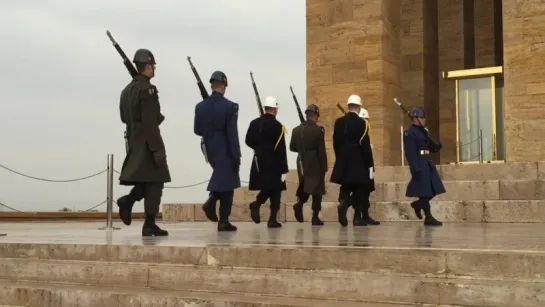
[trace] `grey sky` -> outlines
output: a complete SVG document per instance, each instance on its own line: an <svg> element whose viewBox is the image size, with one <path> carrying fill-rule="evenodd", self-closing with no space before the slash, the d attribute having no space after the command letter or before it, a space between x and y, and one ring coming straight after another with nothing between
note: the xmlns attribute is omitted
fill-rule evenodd
<svg viewBox="0 0 545 307"><path fill-rule="evenodd" d="M7 1L0 5L0 38L2 45L0 88L4 94L0 106L0 137L2 141L1 164L34 176L56 179L67 179L92 174L106 167L106 153L114 153L118 170L124 157L123 125L119 122L119 92L129 81L129 76L118 55L105 34L108 28L131 59L135 50L142 47L151 49L157 59L157 77L152 81L158 88L165 121L161 127L167 150L174 186L191 184L208 179L211 170L205 163L199 150L199 138L193 134L194 105L201 99L186 57L190 56L205 82L214 70L223 70L231 82L225 96L240 104L239 130L243 152L241 171L242 180L248 181L251 152L242 142L249 122L258 115L249 75L252 70L262 97L274 94L280 101L279 119L290 130L299 122L289 89L292 84L303 108L305 104L306 83L305 74L305 2L289 0L263 1L237 0L158 0L154 2L138 0L94 1L38 0ZM75 183L49 183L30 180L0 169L1 190L0 201L21 210L56 210L64 206L83 210L105 199L105 176ZM164 202L200 202L206 197L205 185L193 188L164 191ZM116 182L114 188L116 198L128 191ZM294 168L294 155L290 153L290 168Z"/></svg>

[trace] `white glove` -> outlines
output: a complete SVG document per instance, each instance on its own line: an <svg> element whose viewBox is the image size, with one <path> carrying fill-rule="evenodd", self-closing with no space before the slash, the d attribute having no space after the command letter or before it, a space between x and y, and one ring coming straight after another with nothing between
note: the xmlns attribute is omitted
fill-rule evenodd
<svg viewBox="0 0 545 307"><path fill-rule="evenodd" d="M287 174L282 174L281 178L281 182L285 182L286 180Z"/></svg>
<svg viewBox="0 0 545 307"><path fill-rule="evenodd" d="M375 149L374 148L373 144L370 144L371 149Z"/></svg>
<svg viewBox="0 0 545 307"><path fill-rule="evenodd" d="M369 175L371 181L374 177L374 172L373 167L370 167L369 170Z"/></svg>

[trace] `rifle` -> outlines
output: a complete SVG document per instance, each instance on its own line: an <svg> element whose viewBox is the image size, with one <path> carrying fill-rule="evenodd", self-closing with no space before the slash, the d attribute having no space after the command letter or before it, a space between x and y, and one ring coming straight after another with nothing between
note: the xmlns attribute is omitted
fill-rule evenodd
<svg viewBox="0 0 545 307"><path fill-rule="evenodd" d="M293 90L292 86L290 86L290 88L292 95L293 99L295 103L299 118L302 124L305 120L305 119L300 108L300 106L296 97Z"/></svg>
<svg viewBox="0 0 545 307"><path fill-rule="evenodd" d="M251 81L252 79L252 84L255 95L258 108L260 115L264 115L263 107L261 101L257 87L253 77L253 73L251 72L250 71Z"/></svg>
<svg viewBox="0 0 545 307"><path fill-rule="evenodd" d="M342 106L338 103L337 102L337 106L342 113L345 114L346 114L346 112Z"/></svg>
<svg viewBox="0 0 545 307"><path fill-rule="evenodd" d="M123 63L127 69L130 75L134 78L138 73L136 69L130 61L122 49L112 36L110 32L110 31L105 32L111 41L114 47L117 51L123 60Z"/></svg>
<svg viewBox="0 0 545 307"><path fill-rule="evenodd" d="M437 152L442 148L442 144L436 141L429 135L429 131L428 128L423 126L418 117L417 120L422 127L428 131L428 138L430 150L432 152ZM410 111L407 110L398 99L399 98L394 98L394 102L404 111L411 120L414 118L410 115Z"/></svg>
<svg viewBox="0 0 545 307"><path fill-rule="evenodd" d="M201 79L198 73L191 60L191 57L189 56L188 55L187 59L190 65L190 67L197 81L197 84L201 95L203 99L205 99L209 98L209 95L206 89L203 84Z"/></svg>

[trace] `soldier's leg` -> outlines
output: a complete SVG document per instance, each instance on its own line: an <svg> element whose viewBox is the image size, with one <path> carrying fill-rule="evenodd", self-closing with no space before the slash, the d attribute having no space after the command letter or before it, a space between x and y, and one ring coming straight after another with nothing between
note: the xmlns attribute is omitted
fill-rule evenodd
<svg viewBox="0 0 545 307"><path fill-rule="evenodd" d="M297 201L294 205L293 207L295 219L300 223L304 222L303 208L304 204L308 201L310 195L304 191L304 180L301 180L298 185L298 187L296 193Z"/></svg>
<svg viewBox="0 0 545 307"><path fill-rule="evenodd" d="M430 200L434 197L430 197L426 198L419 198L419 202L420 206L424 212L425 216L424 221L424 225L429 226L442 226L442 223L434 218L431 213L431 209Z"/></svg>
<svg viewBox="0 0 545 307"><path fill-rule="evenodd" d="M350 186L345 185L341 185L339 195L339 204L337 208L338 214L338 221L344 228L348 225L347 217L346 216L349 205L350 196L352 192L352 187Z"/></svg>
<svg viewBox="0 0 545 307"><path fill-rule="evenodd" d="M323 221L319 218L319 214L322 208L322 195L317 194L319 195L312 195L312 211L313 211L311 223L314 226L319 226L324 225Z"/></svg>
<svg viewBox="0 0 545 307"><path fill-rule="evenodd" d="M352 207L353 205L354 211L353 226L365 226L367 225L363 219L362 214L364 206L364 202L365 192L363 185L356 185L353 187L353 191L351 199L353 200Z"/></svg>
<svg viewBox="0 0 545 307"><path fill-rule="evenodd" d="M367 189L362 192L362 218L364 222L368 225L380 225L380 222L377 221L370 217L369 211L370 207L370 193Z"/></svg>
<svg viewBox="0 0 545 307"><path fill-rule="evenodd" d="M254 223L259 224L260 222L260 207L269 199L271 195L271 191L267 190L260 190L256 197L256 200L252 202L249 206L251 218L254 222Z"/></svg>
<svg viewBox="0 0 545 307"><path fill-rule="evenodd" d="M117 204L119 208L119 214L120 218L125 225L130 225L132 221L132 209L136 201L140 201L144 198L145 188L145 184L139 183L134 185L129 194L123 196L117 199Z"/></svg>
<svg viewBox="0 0 545 307"><path fill-rule="evenodd" d="M270 191L270 216L267 224L268 228L278 228L282 227L282 224L278 222L277 217L279 211L280 211L281 200L281 196L282 190L280 189L276 189L278 190Z"/></svg>
<svg viewBox="0 0 545 307"><path fill-rule="evenodd" d="M227 192L221 192L217 193L220 199L219 218L218 227L218 231L236 231L237 227L233 225L229 222L229 218L231 213L233 202L234 191L229 191Z"/></svg>
<svg viewBox="0 0 545 307"><path fill-rule="evenodd" d="M218 217L216 211L216 204L219 199L219 197L213 192L209 192L209 197L203 205L202 208L206 216L210 221L214 222L218 222Z"/></svg>
<svg viewBox="0 0 545 307"><path fill-rule="evenodd" d="M146 183L144 187L144 198L145 220L142 231L142 236L168 236L168 232L159 228L156 224L156 217L159 212L159 208L161 201L164 185L163 183Z"/></svg>

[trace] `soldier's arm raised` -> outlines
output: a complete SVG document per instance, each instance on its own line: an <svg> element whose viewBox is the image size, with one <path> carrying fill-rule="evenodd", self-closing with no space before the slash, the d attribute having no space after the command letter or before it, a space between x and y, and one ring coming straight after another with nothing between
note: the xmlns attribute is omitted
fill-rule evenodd
<svg viewBox="0 0 545 307"><path fill-rule="evenodd" d="M241 153L238 132L238 126L237 128L238 120L238 104L235 103L234 102L229 111L228 116L226 123L227 125L227 135L231 157L236 160L240 163Z"/></svg>
<svg viewBox="0 0 545 307"><path fill-rule="evenodd" d="M158 118L159 119L160 112L158 95L155 86L151 85L142 86L140 91L141 105L141 117L144 135L150 151L154 152L164 150L164 146L162 138L160 134Z"/></svg>

